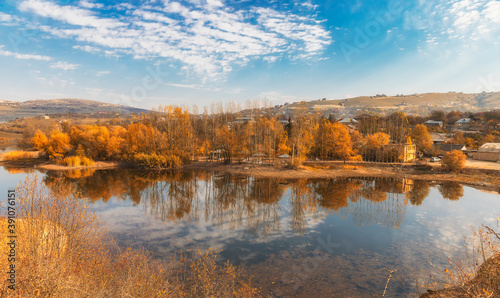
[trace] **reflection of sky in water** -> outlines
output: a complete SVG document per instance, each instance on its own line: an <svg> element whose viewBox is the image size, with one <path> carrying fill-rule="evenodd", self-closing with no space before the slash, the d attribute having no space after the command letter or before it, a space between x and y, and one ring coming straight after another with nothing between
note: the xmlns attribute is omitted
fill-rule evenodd
<svg viewBox="0 0 500 298"><path fill-rule="evenodd" d="M336 210L308 206L314 196L313 192L302 193L302 199L297 201L292 183L282 186L283 190L280 200L275 203L262 203L258 200L241 200L219 214L213 214L217 207L213 200L207 199L207 186L214 185L198 179L198 188L194 195L197 199L190 203L190 213L179 219L159 218L151 215L151 204L145 194L150 192L142 192L141 203L135 204L130 198L122 199L113 196L108 202L97 201L89 205L102 216L120 246L144 246L157 256L166 256L171 252L182 250L215 248L222 250L222 256L234 263L256 264L267 259L270 255L285 251L303 250L310 251L317 249L335 256L354 255L361 251L368 251L389 257L395 263L413 267L416 263L431 260L437 266L446 264L447 258L454 255L462 248L463 238L471 235L472 227L476 228L483 224L495 227L497 215L500 211L500 195L482 192L470 187L463 187L463 197L455 201L444 199L437 185L432 185L428 195L418 207L406 201L406 195L388 192L386 201L374 202L363 199L349 200L347 206L343 205ZM10 174L0 167L0 191L4 194L27 175L22 173ZM165 193L168 188L163 182L151 182L163 188ZM299 201L302 207L297 215L297 205ZM311 184L305 184L307 190L311 188ZM297 233L297 222L301 227Z"/></svg>

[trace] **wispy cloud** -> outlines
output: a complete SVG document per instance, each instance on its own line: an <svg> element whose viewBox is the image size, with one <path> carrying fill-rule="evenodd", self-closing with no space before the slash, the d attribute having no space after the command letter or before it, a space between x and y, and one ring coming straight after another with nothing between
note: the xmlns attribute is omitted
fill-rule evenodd
<svg viewBox="0 0 500 298"><path fill-rule="evenodd" d="M48 1L38 0L28 0L22 2L19 6L19 10L26 12L33 12L43 17L47 17L73 25L86 26L98 28L114 28L116 27L125 26L126 24L114 19L98 17L90 10L73 6L61 6Z"/></svg>
<svg viewBox="0 0 500 298"><path fill-rule="evenodd" d="M14 17L8 14L7 14L0 12L0 22L10 22L14 21Z"/></svg>
<svg viewBox="0 0 500 298"><path fill-rule="evenodd" d="M75 49L79 49L83 51L85 51L91 53L97 53L102 51L98 48L87 45L81 46L83 45L76 45L72 47Z"/></svg>
<svg viewBox="0 0 500 298"><path fill-rule="evenodd" d="M86 8L90 9L95 8L103 8L104 5L100 3L96 3L89 1L85 0L81 0L79 3L80 6Z"/></svg>
<svg viewBox="0 0 500 298"><path fill-rule="evenodd" d="M4 45L0 45L0 56L8 56L13 57L17 59L30 60L37 60L48 61L52 60L52 58L47 56L33 54L29 54L17 53L4 50L3 49Z"/></svg>
<svg viewBox="0 0 500 298"><path fill-rule="evenodd" d="M106 75L108 75L112 72L108 71L99 71L97 74L98 77Z"/></svg>
<svg viewBox="0 0 500 298"><path fill-rule="evenodd" d="M179 88L198 89L199 89L203 87L203 85L195 84L183 84L171 83L166 85Z"/></svg>
<svg viewBox="0 0 500 298"><path fill-rule="evenodd" d="M74 70L78 68L81 65L76 64L72 64L67 62L57 61L59 62L53 63L49 66L54 69L70 70Z"/></svg>
<svg viewBox="0 0 500 298"><path fill-rule="evenodd" d="M163 0L155 8L147 4L135 7L130 5L120 7L128 12L122 16L110 17L100 17L99 6L88 1L81 1L80 6L60 5L44 0L24 0L19 6L19 10L60 21L59 26L39 26L39 29L60 38L72 39L85 44L77 46L82 50L93 53L99 50L117 55L130 55L137 59L178 61L186 67L180 69L187 73L193 72L206 78L216 78L223 74L231 71L235 66L244 65L254 59L270 56L294 59L311 59L321 54L332 41L330 34L323 26L321 21L311 16L304 16L288 12L279 12L271 8L254 7L249 10L239 10L221 0L205 0L180 2Z"/></svg>
<svg viewBox="0 0 500 298"><path fill-rule="evenodd" d="M500 2L495 0L451 0L446 2L440 1L421 1L415 10L406 14L406 28L412 28L426 32L426 42L428 46L437 46L445 43L449 49L451 45L468 48L468 47L481 46L478 42L485 41L498 41L498 37L500 33Z"/></svg>

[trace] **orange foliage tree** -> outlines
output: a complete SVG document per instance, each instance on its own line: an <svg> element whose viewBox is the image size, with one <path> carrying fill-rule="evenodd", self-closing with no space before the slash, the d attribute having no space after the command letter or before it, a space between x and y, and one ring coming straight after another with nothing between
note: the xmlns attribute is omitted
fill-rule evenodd
<svg viewBox="0 0 500 298"><path fill-rule="evenodd" d="M37 130L32 140L33 146L38 150L44 150L47 144L48 140L46 136L41 130Z"/></svg>
<svg viewBox="0 0 500 298"><path fill-rule="evenodd" d="M428 131L426 126L422 124L417 124L413 130L411 136L411 137L417 148L420 152L426 153L430 150L432 149L433 141L431 136Z"/></svg>
<svg viewBox="0 0 500 298"><path fill-rule="evenodd" d="M323 119L316 133L314 151L315 155L323 159L337 159L346 160L355 155L352 147L351 136L347 127L339 122L333 123L325 119Z"/></svg>
<svg viewBox="0 0 500 298"><path fill-rule="evenodd" d="M466 158L465 154L461 151L457 150L453 150L450 154L450 152L445 153L441 161L442 167L450 171L459 171L464 168L466 162Z"/></svg>

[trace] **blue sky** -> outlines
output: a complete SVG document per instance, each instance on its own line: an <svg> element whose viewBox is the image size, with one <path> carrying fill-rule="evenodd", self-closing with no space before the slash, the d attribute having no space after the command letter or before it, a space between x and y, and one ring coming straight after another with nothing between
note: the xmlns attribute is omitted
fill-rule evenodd
<svg viewBox="0 0 500 298"><path fill-rule="evenodd" d="M0 8L0 100L21 100L63 98L83 98L147 108L168 104L209 106L212 102L232 100L243 105L247 100L266 99L275 104L322 98L334 99L362 95L460 91L465 92L496 91L500 90L500 1L484 0L401 0L379 1L360 0L344 1L294 1L162 0L122 1L86 0L76 1L54 0L1 0Z"/></svg>

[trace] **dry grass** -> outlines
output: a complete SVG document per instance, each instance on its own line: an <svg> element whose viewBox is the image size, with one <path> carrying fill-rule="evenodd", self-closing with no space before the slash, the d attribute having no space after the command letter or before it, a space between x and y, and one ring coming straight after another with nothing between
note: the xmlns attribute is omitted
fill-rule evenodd
<svg viewBox="0 0 500 298"><path fill-rule="evenodd" d="M35 296L50 297L184 297L216 296L229 297L248 297L258 295L257 291L250 286L249 280L240 269L227 263L222 265L217 262L218 251L196 252L191 255L182 254L176 259L170 262L154 259L144 250L121 250L116 246L96 214L76 195L55 187L49 191L35 176L31 175L17 187L17 212L16 229L18 245L16 262L17 274L17 287L15 291L8 289L6 279L1 279L0 296L15 296L28 297ZM0 261L1 268L8 268L6 253L7 233L6 218L0 221L1 252Z"/></svg>
<svg viewBox="0 0 500 298"><path fill-rule="evenodd" d="M484 226L473 232L473 236L466 240L466 256L459 258L450 259L450 268L445 270L444 274L448 278L449 282L445 289L441 290L437 290L431 289L420 297L500 297L500 235L495 231L488 227Z"/></svg>
<svg viewBox="0 0 500 298"><path fill-rule="evenodd" d="M5 154L4 159L6 161L15 161L29 159L37 158L38 157L38 153L36 152L16 151L12 151Z"/></svg>

